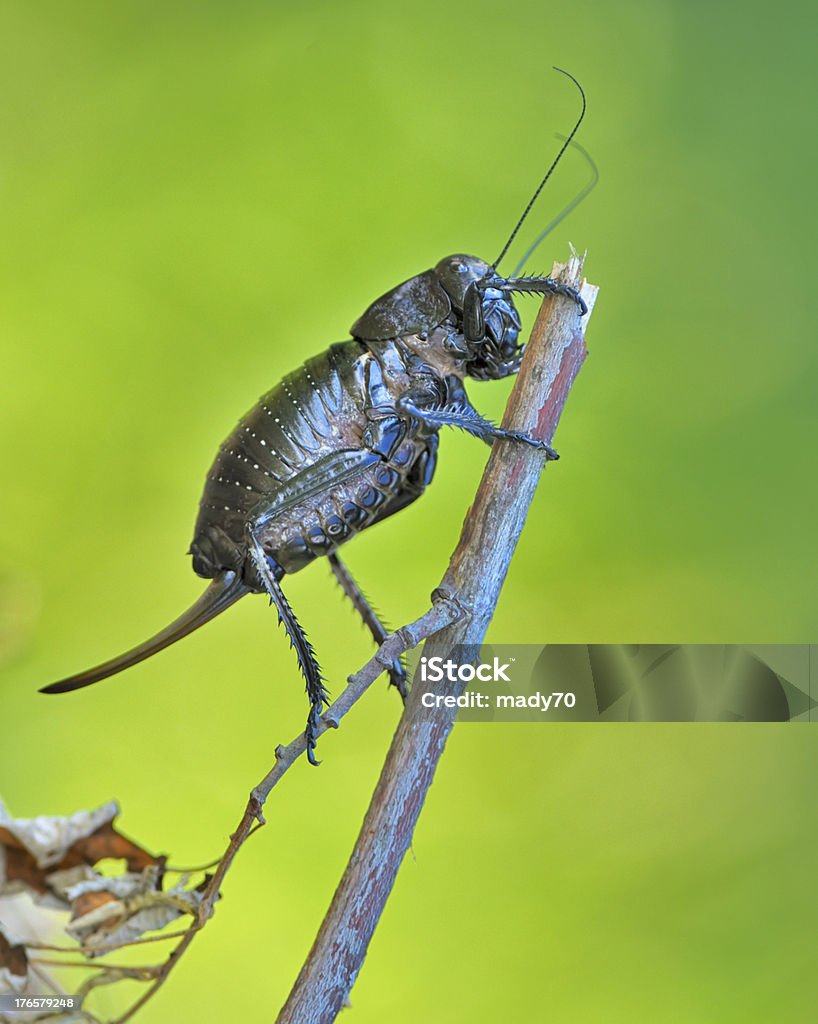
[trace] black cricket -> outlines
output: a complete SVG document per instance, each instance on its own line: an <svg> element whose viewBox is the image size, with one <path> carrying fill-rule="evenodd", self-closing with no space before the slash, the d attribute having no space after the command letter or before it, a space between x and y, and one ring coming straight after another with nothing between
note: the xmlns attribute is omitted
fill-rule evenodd
<svg viewBox="0 0 818 1024"><path fill-rule="evenodd" d="M306 733L308 759L315 765L315 733L319 717L329 698L315 653L281 589L281 579L321 556L328 556L333 572L379 645L387 632L335 552L342 543L415 501L432 480L436 464L439 429L446 426L459 428L490 444L499 437L543 449L547 460L559 457L548 445L523 433L501 429L472 407L462 382L467 377L483 381L503 378L519 371L524 346L517 343L521 325L511 294L560 294L575 303L581 316L588 310L578 292L545 276L501 276L496 269L586 114L585 92L570 74L579 91L583 106L576 124L533 195L499 257L491 264L470 255L451 255L377 299L350 328L351 340L334 344L282 380L251 409L220 448L205 485L190 551L195 573L212 581L198 601L172 624L142 644L103 664L43 688L42 693L63 693L90 685L141 661L187 635L249 593L267 593L287 633L303 675L310 704ZM389 668L390 680L406 698L405 670L398 661Z"/></svg>

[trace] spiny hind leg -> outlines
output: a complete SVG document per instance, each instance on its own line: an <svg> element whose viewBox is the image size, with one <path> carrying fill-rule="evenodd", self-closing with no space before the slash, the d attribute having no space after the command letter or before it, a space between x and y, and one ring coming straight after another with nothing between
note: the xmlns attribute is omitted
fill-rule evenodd
<svg viewBox="0 0 818 1024"><path fill-rule="evenodd" d="M252 529L248 529L247 534L249 554L257 574L270 598L270 602L276 606L279 624L283 624L292 647L295 651L300 669L305 680L306 690L311 705L305 732L307 758L312 765L319 765L314 754L320 717L324 706L329 704L329 697L313 648L290 606L272 570L261 545Z"/></svg>
<svg viewBox="0 0 818 1024"><path fill-rule="evenodd" d="M532 437L526 433L502 428L484 417L465 400L458 404L424 406L419 404L412 395L406 394L398 402L398 406L412 417L435 429L439 429L444 426L449 426L463 430L491 445L495 439L507 439L543 450L547 460L556 460L560 457L546 442Z"/></svg>
<svg viewBox="0 0 818 1024"><path fill-rule="evenodd" d="M252 512L245 526L245 537L248 555L258 579L277 608L279 621L285 626L291 645L295 650L311 706L306 729L307 753L310 764L317 765L314 755L316 735L323 706L329 703L327 691L313 649L282 592L270 563L265 554L259 538L260 532L279 516L317 494L328 493L332 488L355 478L381 458L373 452L360 449L342 449L323 456L279 487L275 494L263 497Z"/></svg>
<svg viewBox="0 0 818 1024"><path fill-rule="evenodd" d="M334 574L344 593L348 597L375 641L376 646L381 647L389 632L381 622L376 612L351 575L346 567L335 553L329 555L329 560ZM402 660L397 658L387 669L391 684L396 687L405 703L407 695L407 673Z"/></svg>

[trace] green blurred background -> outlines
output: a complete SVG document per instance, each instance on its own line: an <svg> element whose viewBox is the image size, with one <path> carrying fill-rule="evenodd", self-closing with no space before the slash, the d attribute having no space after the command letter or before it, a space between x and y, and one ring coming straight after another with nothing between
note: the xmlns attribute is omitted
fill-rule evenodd
<svg viewBox="0 0 818 1024"><path fill-rule="evenodd" d="M581 138L602 169L598 190L544 245L534 271L587 246L587 275L602 288L588 337L591 352L555 439L564 459L543 480L489 637L497 642L808 642L815 639L815 318L813 313L815 17L808 3L611 2L570 5L319 3L7 3L0 24L2 433L0 572L3 671L0 793L17 816L64 812L118 798L125 832L183 864L217 856L276 745L301 729L307 707L291 655L264 600L247 600L193 638L107 684L68 698L42 698L35 687L120 651L175 617L202 589L185 558L202 482L218 444L259 394L305 358L339 339L373 297L454 250L494 257L578 108L574 89L549 67L566 66L585 84L590 107ZM807 726L533 725L463 725L456 730L352 1000L356 1022L543 1020L576 1021L813 1021L815 944L816 734ZM240 854L213 922L141 1020L272 1019L299 969L349 852L400 709L380 683L338 732L322 740L323 768L295 767L269 806L269 826ZM487 454L482 444L445 435L437 478L425 499L348 548L349 565L393 626L419 615L441 575ZM321 562L289 581L288 593L318 647L334 690L370 653L366 638ZM526 229L530 238L587 179L581 157L569 152ZM503 383L471 386L480 410L499 417L509 388ZM99 995L103 1016L119 1005L113 989Z"/></svg>

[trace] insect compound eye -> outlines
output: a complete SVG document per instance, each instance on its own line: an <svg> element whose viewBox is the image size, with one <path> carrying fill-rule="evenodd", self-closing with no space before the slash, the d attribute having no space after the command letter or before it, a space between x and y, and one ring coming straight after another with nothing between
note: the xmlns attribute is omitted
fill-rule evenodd
<svg viewBox="0 0 818 1024"><path fill-rule="evenodd" d="M483 277L489 269L487 264L478 258L464 254L457 254L446 257L437 264L434 271L439 281L447 292L455 308L462 309L463 303L468 286Z"/></svg>

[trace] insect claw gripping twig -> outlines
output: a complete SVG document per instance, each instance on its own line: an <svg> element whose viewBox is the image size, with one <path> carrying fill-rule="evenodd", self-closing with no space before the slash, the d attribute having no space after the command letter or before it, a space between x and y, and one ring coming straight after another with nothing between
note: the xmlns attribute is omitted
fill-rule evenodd
<svg viewBox="0 0 818 1024"><path fill-rule="evenodd" d="M506 280L505 288L509 291L516 294L557 294L571 299L578 307L580 316L587 316L588 309L587 305L577 289L560 283L547 276L528 276L516 278L512 277Z"/></svg>

